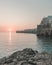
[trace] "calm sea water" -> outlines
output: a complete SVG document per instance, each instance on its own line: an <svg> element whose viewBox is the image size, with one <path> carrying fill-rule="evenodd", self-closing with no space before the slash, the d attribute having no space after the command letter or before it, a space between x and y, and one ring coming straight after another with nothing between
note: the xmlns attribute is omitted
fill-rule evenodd
<svg viewBox="0 0 52 65"><path fill-rule="evenodd" d="M0 58L6 56L7 56L18 50L21 50L25 48L31 48L35 50L39 50L37 51L41 52L43 51L52 52L52 39L48 38L39 38L35 35L37 34L27 34L13 33L10 32L6 33L0 33Z"/></svg>

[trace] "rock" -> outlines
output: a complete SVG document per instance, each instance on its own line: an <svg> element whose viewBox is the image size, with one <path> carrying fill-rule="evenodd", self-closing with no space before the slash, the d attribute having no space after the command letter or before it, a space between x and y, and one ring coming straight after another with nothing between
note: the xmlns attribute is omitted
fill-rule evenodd
<svg viewBox="0 0 52 65"><path fill-rule="evenodd" d="M6 60L6 57L2 57L4 58L0 59L0 64L4 64Z"/></svg>
<svg viewBox="0 0 52 65"><path fill-rule="evenodd" d="M25 62L21 63L21 65L38 65L36 63L30 62Z"/></svg>
<svg viewBox="0 0 52 65"><path fill-rule="evenodd" d="M18 51L14 53L8 57L6 57L8 58L4 57L1 59L0 60L0 65L52 65L52 54L46 53L47 52L38 53L38 51L34 51L34 50L30 48L26 48L26 49L21 50L23 51Z"/></svg>
<svg viewBox="0 0 52 65"><path fill-rule="evenodd" d="M4 62L7 64L14 62L13 61L13 59L11 58L6 58L8 59Z"/></svg>
<svg viewBox="0 0 52 65"><path fill-rule="evenodd" d="M37 51L35 51L30 48L27 48L23 50L24 53L29 55L33 55L39 52Z"/></svg>

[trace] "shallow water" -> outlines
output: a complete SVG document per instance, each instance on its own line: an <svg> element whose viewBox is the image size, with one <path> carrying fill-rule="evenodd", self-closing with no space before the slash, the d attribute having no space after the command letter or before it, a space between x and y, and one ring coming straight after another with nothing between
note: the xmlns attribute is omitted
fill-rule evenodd
<svg viewBox="0 0 52 65"><path fill-rule="evenodd" d="M21 50L25 48L31 48L35 50L39 50L37 51L41 52L43 51L52 52L52 39L48 38L37 37L36 34L25 34L21 33L23 34L19 33L13 33L10 32L6 33L0 33L0 58L6 56L7 56L18 50Z"/></svg>

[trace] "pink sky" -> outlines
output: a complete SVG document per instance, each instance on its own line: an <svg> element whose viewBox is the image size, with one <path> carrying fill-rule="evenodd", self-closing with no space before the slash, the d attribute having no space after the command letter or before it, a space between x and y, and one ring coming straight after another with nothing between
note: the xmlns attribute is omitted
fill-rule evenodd
<svg viewBox="0 0 52 65"><path fill-rule="evenodd" d="M7 30L11 28L13 31L17 29L18 30L27 29L32 28L36 28L38 24L40 24L41 21L43 17L47 16L52 15L52 0L0 0L0 31L4 30L8 31Z"/></svg>

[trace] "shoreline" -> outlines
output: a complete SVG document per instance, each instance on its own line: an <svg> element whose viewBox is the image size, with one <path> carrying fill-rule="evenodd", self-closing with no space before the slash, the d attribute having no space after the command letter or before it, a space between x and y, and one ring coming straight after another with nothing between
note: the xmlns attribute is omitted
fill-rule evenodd
<svg viewBox="0 0 52 65"><path fill-rule="evenodd" d="M36 50L34 50L30 48L26 48L20 51L17 51L10 55L11 56L1 58L0 61L0 65L29 65L27 64L32 65L52 65L52 53L50 53L44 52L40 53Z"/></svg>

